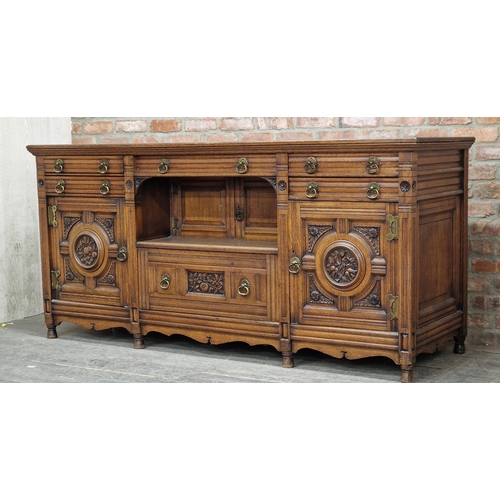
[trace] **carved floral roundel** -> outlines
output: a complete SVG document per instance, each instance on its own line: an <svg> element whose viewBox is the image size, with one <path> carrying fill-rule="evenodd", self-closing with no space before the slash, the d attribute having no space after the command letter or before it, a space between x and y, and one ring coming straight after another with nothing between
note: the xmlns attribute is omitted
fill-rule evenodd
<svg viewBox="0 0 500 500"><path fill-rule="evenodd" d="M87 234L83 234L76 240L75 245L75 256L78 261L82 266L87 268L91 267L95 265L99 256L99 251L98 246L94 238Z"/></svg>
<svg viewBox="0 0 500 500"><path fill-rule="evenodd" d="M336 284L349 284L355 279L358 273L359 265L358 260L355 254L345 247L338 246L331 251L327 256L326 261L326 272Z"/></svg>

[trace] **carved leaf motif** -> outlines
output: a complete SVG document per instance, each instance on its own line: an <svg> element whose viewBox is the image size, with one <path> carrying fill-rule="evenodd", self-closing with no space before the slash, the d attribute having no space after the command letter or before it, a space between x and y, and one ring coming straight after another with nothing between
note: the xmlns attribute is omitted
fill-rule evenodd
<svg viewBox="0 0 500 500"><path fill-rule="evenodd" d="M355 227L354 230L365 237L375 251L376 255L380 255L380 232L378 227Z"/></svg>
<svg viewBox="0 0 500 500"><path fill-rule="evenodd" d="M225 295L224 284L224 273L216 274L218 273L206 273L194 272L188 271L188 292L218 295Z"/></svg>
<svg viewBox="0 0 500 500"><path fill-rule="evenodd" d="M77 283L81 284L85 281L84 280L79 274L75 272L70 263L69 257L64 259L65 263L65 281L69 283Z"/></svg>
<svg viewBox="0 0 500 500"><path fill-rule="evenodd" d="M95 220L106 232L109 238L110 238L110 242L113 243L114 241L114 222L113 218L97 217L96 216Z"/></svg>
<svg viewBox="0 0 500 500"><path fill-rule="evenodd" d="M308 225L308 244L309 252L312 252L313 247L316 242L322 235L328 231L333 229L333 226L324 226Z"/></svg>
<svg viewBox="0 0 500 500"><path fill-rule="evenodd" d="M334 304L334 299L326 296L324 293L322 293L316 284L312 275L309 275L309 279L310 297L309 302L317 304Z"/></svg>
<svg viewBox="0 0 500 500"><path fill-rule="evenodd" d="M68 237L69 232L74 225L81 220L81 217L63 217L63 227L64 225L63 234L63 238L65 241Z"/></svg>
<svg viewBox="0 0 500 500"><path fill-rule="evenodd" d="M373 288L366 297L363 298L355 304L356 306L381 308L381 287L380 282L378 279Z"/></svg>
<svg viewBox="0 0 500 500"><path fill-rule="evenodd" d="M110 286L116 286L116 276L115 278L116 273L115 268L116 270L116 266L115 262L112 262L112 263L109 270L105 276L98 280L97 284L99 285Z"/></svg>

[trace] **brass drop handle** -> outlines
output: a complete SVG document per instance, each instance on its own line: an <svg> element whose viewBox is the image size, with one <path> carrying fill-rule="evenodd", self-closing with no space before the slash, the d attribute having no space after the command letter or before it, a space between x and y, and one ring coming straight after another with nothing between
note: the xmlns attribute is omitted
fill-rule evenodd
<svg viewBox="0 0 500 500"><path fill-rule="evenodd" d="M368 199L373 200L377 199L380 195L380 186L379 184L374 182L375 183L370 183L366 192L366 197L367 195Z"/></svg>
<svg viewBox="0 0 500 500"><path fill-rule="evenodd" d="M63 180L59 180L56 185L55 188L55 192L59 194L62 194L65 190L66 182Z"/></svg>
<svg viewBox="0 0 500 500"><path fill-rule="evenodd" d="M309 184L308 182L307 188L305 194L307 198L312 199L316 198L318 195L318 184L314 182L310 182Z"/></svg>
<svg viewBox="0 0 500 500"><path fill-rule="evenodd" d="M250 292L250 287L251 285L249 280L247 279L242 279L238 288L238 294L241 296L247 296Z"/></svg>
<svg viewBox="0 0 500 500"><path fill-rule="evenodd" d="M243 174L247 172L248 170L249 163L247 159L245 158L240 158L236 166L236 170L239 174Z"/></svg>
<svg viewBox="0 0 500 500"><path fill-rule="evenodd" d="M166 274L163 274L160 282L159 285L161 289L166 290L169 288L171 281L171 277L169 274L165 273Z"/></svg>
<svg viewBox="0 0 500 500"><path fill-rule="evenodd" d="M368 161L366 166L366 170L368 174L373 175L378 173L379 171L379 167L380 161L378 157L372 156L368 158Z"/></svg>
<svg viewBox="0 0 500 500"><path fill-rule="evenodd" d="M100 162L98 169L98 172L101 174L105 174L108 172L109 166L109 161L106 159L102 159Z"/></svg>
<svg viewBox="0 0 500 500"><path fill-rule="evenodd" d="M290 261L289 270L290 274L298 274L300 270L301 264L301 259L298 257L292 257L292 259Z"/></svg>
<svg viewBox="0 0 500 500"><path fill-rule="evenodd" d="M317 159L314 157L309 157L306 161L304 167L305 172L309 174L313 174L316 172L317 168Z"/></svg>
<svg viewBox="0 0 500 500"><path fill-rule="evenodd" d="M55 161L54 168L54 172L59 173L60 173L63 171L64 165L64 161L61 159L56 159Z"/></svg>
<svg viewBox="0 0 500 500"><path fill-rule="evenodd" d="M126 247L120 247L119 249L116 257L118 261L123 262L127 259L127 251Z"/></svg>
<svg viewBox="0 0 500 500"><path fill-rule="evenodd" d="M168 172L169 164L169 160L165 158L163 159L161 159L161 160L158 167L158 172L162 174L164 174Z"/></svg>
<svg viewBox="0 0 500 500"><path fill-rule="evenodd" d="M110 191L110 182L107 180L106 180L102 182L99 192L103 195L107 195Z"/></svg>

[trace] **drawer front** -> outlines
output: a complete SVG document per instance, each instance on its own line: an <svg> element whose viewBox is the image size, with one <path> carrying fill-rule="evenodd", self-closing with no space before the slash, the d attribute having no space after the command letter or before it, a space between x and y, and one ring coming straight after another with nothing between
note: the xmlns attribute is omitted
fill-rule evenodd
<svg viewBox="0 0 500 500"><path fill-rule="evenodd" d="M313 177L364 177L368 178L377 177L398 177L398 155L387 155L381 156L376 154L363 156L359 155L348 156L322 155L310 154L312 155L290 155L289 160L289 175L292 177L302 177L306 175Z"/></svg>
<svg viewBox="0 0 500 500"><path fill-rule="evenodd" d="M89 156L71 156L69 157L46 157L44 160L45 170L46 174L55 174L59 175L76 174L94 174L103 176L123 173L123 156L109 156L105 157Z"/></svg>
<svg viewBox="0 0 500 500"><path fill-rule="evenodd" d="M169 312L176 314L204 315L239 318L245 318L253 320L273 320L273 302L270 291L274 279L267 270L276 266L276 255L225 254L193 251L178 253L157 249L140 249L141 267L147 271L141 273L141 308Z"/></svg>
<svg viewBox="0 0 500 500"><path fill-rule="evenodd" d="M329 202L342 201L396 201L398 200L399 186L397 180L387 179L367 179L362 181L358 180L347 181L339 180L338 181L326 178L290 178L289 199L295 201L305 201L318 202L325 201Z"/></svg>
<svg viewBox="0 0 500 500"><path fill-rule="evenodd" d="M47 194L52 195L69 196L102 197L123 197L125 191L123 179L114 177L102 177L82 179L69 176L51 176L46 179L46 186Z"/></svg>
<svg viewBox="0 0 500 500"><path fill-rule="evenodd" d="M205 177L210 176L238 176L243 175L265 177L272 177L276 175L276 157L273 155L252 155L250 156L205 156L183 157L163 157L139 156L135 158L136 175L140 177L147 176L168 176L172 177L181 176Z"/></svg>

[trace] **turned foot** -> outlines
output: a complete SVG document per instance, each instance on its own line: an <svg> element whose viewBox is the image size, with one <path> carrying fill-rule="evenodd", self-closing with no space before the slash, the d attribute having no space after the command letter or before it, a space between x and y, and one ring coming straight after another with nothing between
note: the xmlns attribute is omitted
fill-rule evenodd
<svg viewBox="0 0 500 500"><path fill-rule="evenodd" d="M293 368L294 366L293 356L290 352L290 354L283 354L282 365L285 368Z"/></svg>
<svg viewBox="0 0 500 500"><path fill-rule="evenodd" d="M141 349L145 348L144 340L144 336L141 334L134 334L134 349Z"/></svg>
<svg viewBox="0 0 500 500"><path fill-rule="evenodd" d="M409 382L413 382L413 367L402 367L401 370L401 382L405 383Z"/></svg>
<svg viewBox="0 0 500 500"><path fill-rule="evenodd" d="M464 354L465 352L465 341L460 339L455 339L454 353L459 354Z"/></svg>
<svg viewBox="0 0 500 500"><path fill-rule="evenodd" d="M47 328L47 338L49 339L53 339L58 338L57 332L56 331L56 327L53 325L49 325Z"/></svg>

